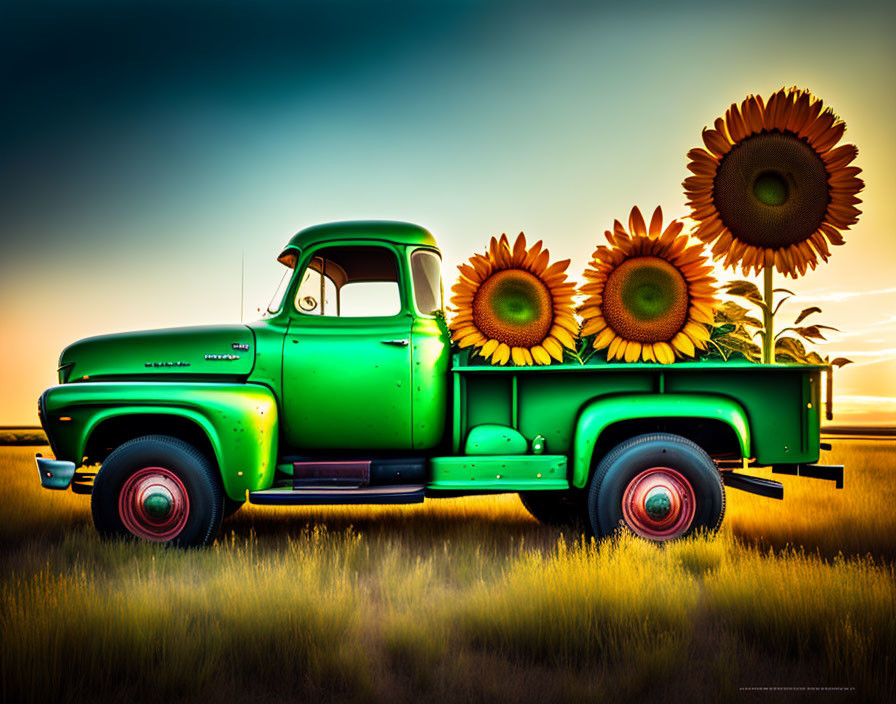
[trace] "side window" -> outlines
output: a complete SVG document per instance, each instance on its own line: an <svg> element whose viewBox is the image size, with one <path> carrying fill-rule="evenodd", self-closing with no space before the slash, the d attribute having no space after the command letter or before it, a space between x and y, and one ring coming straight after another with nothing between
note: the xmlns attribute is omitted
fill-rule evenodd
<svg viewBox="0 0 896 704"><path fill-rule="evenodd" d="M438 255L430 250L416 250L411 257L411 270L416 308L421 314L430 315L442 310L442 288L440 272L441 261Z"/></svg>
<svg viewBox="0 0 896 704"><path fill-rule="evenodd" d="M390 250L376 246L339 246L319 249L305 271L294 301L296 310L303 314L336 317L372 317L393 316L401 313L401 300L396 259Z"/></svg>

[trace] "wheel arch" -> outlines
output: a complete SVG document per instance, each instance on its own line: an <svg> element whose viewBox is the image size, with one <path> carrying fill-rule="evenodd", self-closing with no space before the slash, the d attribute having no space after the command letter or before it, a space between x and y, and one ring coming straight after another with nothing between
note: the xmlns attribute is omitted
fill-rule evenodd
<svg viewBox="0 0 896 704"><path fill-rule="evenodd" d="M86 455L95 461L103 459L113 437L126 441L125 435L161 434L176 437L196 445L217 465L226 494L233 500L244 500L246 492L267 488L272 483L275 470L279 427L277 401L269 388L255 384L170 383L133 383L93 382L57 386L50 390L47 401L48 415L55 419L56 445L62 458L80 465ZM62 422L58 416L68 416L67 422ZM99 428L101 434L93 436Z"/></svg>
<svg viewBox="0 0 896 704"><path fill-rule="evenodd" d="M583 406L576 423L573 448L571 486L582 488L586 486L592 469L603 455L619 443L634 436L654 432L668 432L687 438L702 447L712 446L714 450L711 454L749 458L751 443L749 420L744 408L731 398L718 395L645 394L636 396L628 395L597 399Z"/></svg>
<svg viewBox="0 0 896 704"><path fill-rule="evenodd" d="M163 409L156 410L141 409L116 409L110 413L105 413L94 419L85 431L85 442L83 453L85 464L101 464L113 450L128 441L146 435L166 435L183 441L194 447L219 467L218 451L212 440L213 432L204 421L193 414Z"/></svg>

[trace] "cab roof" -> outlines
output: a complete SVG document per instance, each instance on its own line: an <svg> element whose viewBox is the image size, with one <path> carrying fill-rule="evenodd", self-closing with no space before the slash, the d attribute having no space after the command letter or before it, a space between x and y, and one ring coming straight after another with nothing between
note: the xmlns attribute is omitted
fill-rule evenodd
<svg viewBox="0 0 896 704"><path fill-rule="evenodd" d="M347 221L322 224L303 229L293 236L285 247L281 256L297 249L306 249L313 245L349 239L371 241L384 241L401 245L436 246L436 241L432 234L423 227L410 223L398 221L372 221Z"/></svg>

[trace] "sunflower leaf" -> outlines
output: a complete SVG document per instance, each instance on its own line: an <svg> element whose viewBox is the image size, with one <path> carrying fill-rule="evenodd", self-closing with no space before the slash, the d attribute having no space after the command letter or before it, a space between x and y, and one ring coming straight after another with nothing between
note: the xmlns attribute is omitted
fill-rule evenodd
<svg viewBox="0 0 896 704"><path fill-rule="evenodd" d="M735 280L722 285L722 288L725 293L732 296L742 297L754 302L758 302L762 301L762 296L757 286L753 282L742 280Z"/></svg>
<svg viewBox="0 0 896 704"><path fill-rule="evenodd" d="M774 308L773 315L777 315L778 312L781 307L791 296L788 296L781 299Z"/></svg>
<svg viewBox="0 0 896 704"><path fill-rule="evenodd" d="M720 352L720 356L724 359L730 359L734 353L750 361L757 361L760 354L760 348L747 337L736 334L729 334L710 341Z"/></svg>
<svg viewBox="0 0 896 704"><path fill-rule="evenodd" d="M710 349L708 354L708 358L713 358L718 354L723 360L727 361L731 353L726 352L726 348L719 344L714 340L710 338L709 343L712 349Z"/></svg>
<svg viewBox="0 0 896 704"><path fill-rule="evenodd" d="M732 301L726 301L719 306L715 311L715 326L733 324L739 326L743 326L762 327L762 323L757 318L749 316L749 310Z"/></svg>
<svg viewBox="0 0 896 704"><path fill-rule="evenodd" d="M821 308L816 306L812 306L801 311L801 312L794 321L794 325L797 325L801 322L807 317L812 314L822 312Z"/></svg>
<svg viewBox="0 0 896 704"><path fill-rule="evenodd" d="M826 340L820 329L823 328L837 330L829 326L817 325L812 326L804 327L797 327L792 330L798 334L798 335L809 341L816 340L814 339Z"/></svg>
<svg viewBox="0 0 896 704"><path fill-rule="evenodd" d="M838 357L830 362L831 366L838 367L838 368L844 366L853 362L854 361L847 358L842 357Z"/></svg>
<svg viewBox="0 0 896 704"><path fill-rule="evenodd" d="M802 362L806 360L807 354L804 345L798 339L791 337L785 337L776 341L775 348L776 358L779 354L790 358L795 361Z"/></svg>
<svg viewBox="0 0 896 704"><path fill-rule="evenodd" d="M811 363L821 365L826 365L827 363L818 353L814 351L810 351L807 355L807 360Z"/></svg>
<svg viewBox="0 0 896 704"><path fill-rule="evenodd" d="M796 295L794 292L788 289L784 288L775 288L774 290L773 288L773 293L786 293L791 295L792 296Z"/></svg>

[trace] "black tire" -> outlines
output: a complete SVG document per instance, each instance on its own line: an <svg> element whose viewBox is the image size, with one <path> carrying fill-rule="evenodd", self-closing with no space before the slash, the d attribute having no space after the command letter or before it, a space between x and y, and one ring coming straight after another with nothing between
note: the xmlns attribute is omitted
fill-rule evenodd
<svg viewBox="0 0 896 704"><path fill-rule="evenodd" d="M586 503L586 493L581 490L571 490L569 491L529 491L519 492L519 497L523 505L531 515L543 524L562 527L567 526L584 527L588 520L588 515Z"/></svg>
<svg viewBox="0 0 896 704"><path fill-rule="evenodd" d="M240 509L245 503L245 501L239 501L231 499L225 492L223 498L222 518L224 519L228 518L240 510Z"/></svg>
<svg viewBox="0 0 896 704"><path fill-rule="evenodd" d="M208 459L194 447L178 439L168 436L153 435L137 438L125 443L113 451L102 465L95 479L91 499L92 514L95 527L103 538L134 537L184 547L207 545L215 541L222 519L223 493L219 477ZM176 485L176 493L185 492L187 499L178 505L182 508L178 519L171 527L170 534L134 531L127 528L126 521L136 522L120 506L120 498L123 505L131 505L122 496L122 491L131 485L140 474L153 470L165 473L165 479ZM137 519L136 523L142 526L148 524Z"/></svg>
<svg viewBox="0 0 896 704"><path fill-rule="evenodd" d="M600 461L591 480L588 498L588 510L591 526L596 536L605 537L619 529L628 530L651 540L660 541L687 536L702 528L712 533L719 528L725 511L725 497L724 488L718 468L706 452L695 443L681 436L663 433L654 433L634 437L616 446ZM682 525L670 535L663 535L648 522L647 529L637 523L641 509L628 511L630 519L626 518L623 503L625 497L632 497L637 490L638 481L652 472L660 472L666 468L671 469L677 476L685 479L693 494L693 516L688 525Z"/></svg>

